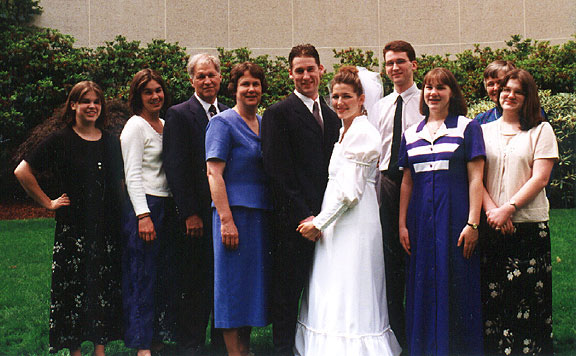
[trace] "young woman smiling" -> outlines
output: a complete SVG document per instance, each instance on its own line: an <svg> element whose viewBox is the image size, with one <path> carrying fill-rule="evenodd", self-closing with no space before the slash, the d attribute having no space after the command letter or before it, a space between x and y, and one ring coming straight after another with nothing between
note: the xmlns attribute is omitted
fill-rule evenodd
<svg viewBox="0 0 576 356"><path fill-rule="evenodd" d="M174 262L174 244L170 241L175 235L175 210L161 160L162 146L163 121L160 117L161 110L167 106L166 86L160 75L151 69L144 69L135 74L130 86L130 106L135 115L127 121L120 138L121 142L129 204L125 207L124 219L123 284L125 343L127 347L137 348L139 356L151 355L151 349L163 348L162 342L171 340L173 329L175 300L175 286L171 285L175 271L169 264Z"/></svg>
<svg viewBox="0 0 576 356"><path fill-rule="evenodd" d="M56 211L56 227L53 253L50 315L49 350L52 354L63 348L68 348L73 356L81 355L80 345L84 341L93 341L95 355L102 356L105 352L105 343L121 338L120 247L120 219L122 164L119 141L104 130L107 118L103 92L97 84L84 80L73 87L68 97L63 118L67 126L47 138L36 148L27 154L14 173L28 194L43 207ZM36 175L45 171L52 172L58 199L49 198L36 180Z"/></svg>
<svg viewBox="0 0 576 356"><path fill-rule="evenodd" d="M478 123L463 116L468 111L455 77L445 68L435 68L425 75L420 104L421 114L427 116L424 120L406 130L400 147L399 164L404 174L401 187L399 221L400 242L409 256L407 275L406 322L409 353L413 355L482 355L482 319L480 299L480 266L479 255L475 249L478 239L478 229L482 199L482 177L485 152L481 129Z"/></svg>
<svg viewBox="0 0 576 356"><path fill-rule="evenodd" d="M483 205L486 212L488 226L482 230L482 294L484 309L485 348L486 354L517 355L522 354L553 355L552 332L552 302L550 233L548 225L549 203L546 196L545 188L548 183L552 168L558 157L558 151L555 134L550 124L543 119L539 102L537 88L532 76L524 70L513 70L506 75L499 91L499 107L503 114L499 120L483 125L487 156L485 169Z"/></svg>

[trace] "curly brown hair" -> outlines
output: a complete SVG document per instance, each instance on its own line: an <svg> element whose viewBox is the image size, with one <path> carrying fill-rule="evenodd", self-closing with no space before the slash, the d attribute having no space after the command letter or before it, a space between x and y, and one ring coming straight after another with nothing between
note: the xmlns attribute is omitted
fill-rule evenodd
<svg viewBox="0 0 576 356"><path fill-rule="evenodd" d="M232 98L235 98L238 82L247 70L254 78L259 79L262 87L262 93L265 93L267 89L267 84L264 71L260 65L250 62L244 62L235 65L232 69L230 75L230 79L229 83L227 87L228 93Z"/></svg>

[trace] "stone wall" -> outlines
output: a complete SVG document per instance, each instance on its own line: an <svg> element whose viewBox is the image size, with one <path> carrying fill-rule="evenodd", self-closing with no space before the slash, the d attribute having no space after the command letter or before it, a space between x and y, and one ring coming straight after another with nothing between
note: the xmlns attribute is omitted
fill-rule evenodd
<svg viewBox="0 0 576 356"><path fill-rule="evenodd" d="M214 52L216 47L233 48L248 47L256 54L269 54L275 56L287 56L292 45L309 42L316 46L326 64L332 64L332 50L351 47L373 50L381 55L381 49L389 40L402 39L412 42L418 54L434 54L457 53L470 48L475 43L492 47L500 47L514 34L519 34L526 38L548 40L552 43L563 43L576 33L576 0L484 0L480 1L460 0L410 0L396 1L374 0L137 0L42 0L43 14L36 19L36 25L55 28L76 38L78 46L96 47L120 34L146 44L153 39L164 39L185 46L189 53Z"/></svg>

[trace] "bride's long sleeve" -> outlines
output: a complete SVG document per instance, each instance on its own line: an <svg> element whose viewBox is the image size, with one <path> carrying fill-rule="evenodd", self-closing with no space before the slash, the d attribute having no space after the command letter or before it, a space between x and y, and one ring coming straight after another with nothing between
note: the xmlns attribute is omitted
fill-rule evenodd
<svg viewBox="0 0 576 356"><path fill-rule="evenodd" d="M323 207L321 212L313 219L314 226L320 230L324 230L346 211L353 208L359 202L366 188L370 189L374 185L367 185L367 181L373 176L379 156L380 137L376 131L371 127L367 127L364 125L370 125L366 120L362 120L358 125L353 124L345 136L342 144L343 146L340 154L344 156L343 162L334 176L330 176L330 180L329 184L333 184L337 195L336 199L330 199L333 203Z"/></svg>

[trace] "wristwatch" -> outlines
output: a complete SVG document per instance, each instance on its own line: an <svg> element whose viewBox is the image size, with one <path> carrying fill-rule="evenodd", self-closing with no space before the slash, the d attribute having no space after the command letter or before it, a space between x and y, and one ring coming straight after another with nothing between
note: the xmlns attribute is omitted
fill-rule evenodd
<svg viewBox="0 0 576 356"><path fill-rule="evenodd" d="M467 225L471 227L473 228L471 229L478 230L479 224L471 223L467 222Z"/></svg>

